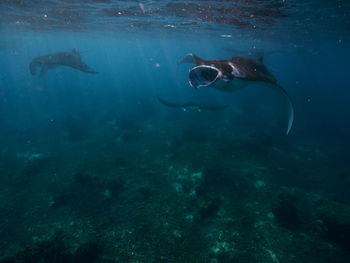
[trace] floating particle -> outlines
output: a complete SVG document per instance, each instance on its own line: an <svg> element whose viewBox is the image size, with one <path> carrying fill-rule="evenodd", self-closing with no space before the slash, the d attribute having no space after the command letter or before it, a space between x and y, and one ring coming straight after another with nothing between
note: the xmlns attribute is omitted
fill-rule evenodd
<svg viewBox="0 0 350 263"><path fill-rule="evenodd" d="M176 28L176 26L174 25L168 24L163 26L166 28Z"/></svg>
<svg viewBox="0 0 350 263"><path fill-rule="evenodd" d="M143 3L139 2L139 6L143 13L147 12L146 11Z"/></svg>

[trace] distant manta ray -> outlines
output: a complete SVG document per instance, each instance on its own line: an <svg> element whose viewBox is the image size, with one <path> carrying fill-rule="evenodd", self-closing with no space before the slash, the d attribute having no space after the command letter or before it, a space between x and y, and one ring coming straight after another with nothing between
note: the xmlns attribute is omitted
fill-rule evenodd
<svg viewBox="0 0 350 263"><path fill-rule="evenodd" d="M40 73L40 77L44 76L47 71L56 67L61 66L67 66L78 70L84 72L92 74L96 74L99 73L93 70L87 65L83 62L79 53L74 49L70 52L63 52L55 53L37 57L32 60L29 66L30 71L32 75L36 75L37 67L41 69Z"/></svg>
<svg viewBox="0 0 350 263"><path fill-rule="evenodd" d="M185 103L175 103L167 101L158 96L157 95L157 100L158 98L159 102L168 107L176 108L180 108L184 110L184 111L191 110L199 111L206 110L212 111L221 110L228 107L230 105L217 106L200 104L195 102L190 101Z"/></svg>
<svg viewBox="0 0 350 263"><path fill-rule="evenodd" d="M179 63L193 63L196 65L189 70L189 82L192 87L198 89L202 87L209 87L223 91L230 92L239 90L253 83L262 83L274 89L286 99L288 107L288 124L286 133L289 133L293 123L294 117L294 110L292 102L288 94L278 83L263 63L263 58L255 59L237 56L227 60L204 60L193 54L187 54Z"/></svg>

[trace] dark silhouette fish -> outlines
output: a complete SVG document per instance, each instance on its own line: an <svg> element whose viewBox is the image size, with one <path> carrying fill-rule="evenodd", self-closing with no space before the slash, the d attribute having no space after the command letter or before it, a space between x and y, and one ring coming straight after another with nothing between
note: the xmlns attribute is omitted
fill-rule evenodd
<svg viewBox="0 0 350 263"><path fill-rule="evenodd" d="M37 57L32 60L29 66L30 71L32 75L36 75L38 68L40 68L40 77L44 76L47 71L56 67L61 66L67 66L78 70L84 72L94 74L99 73L93 70L87 65L83 62L79 53L74 49L70 52L61 52Z"/></svg>
<svg viewBox="0 0 350 263"><path fill-rule="evenodd" d="M212 111L221 110L228 107L229 105L216 106L212 105L207 105L201 104L194 102L190 101L185 103L175 103L167 101L158 96L157 95L157 100L158 98L159 102L168 107L176 108L180 108L184 110L184 111L191 110L199 111L206 110Z"/></svg>
<svg viewBox="0 0 350 263"><path fill-rule="evenodd" d="M189 70L189 82L191 86L197 89L204 87L209 87L223 91L230 92L239 90L253 83L261 83L276 90L286 99L288 107L288 124L286 133L289 133L293 123L294 117L294 110L292 102L288 94L278 83L263 63L263 58L255 59L237 56L227 60L204 60L193 54L187 54L179 63L193 63L196 65Z"/></svg>

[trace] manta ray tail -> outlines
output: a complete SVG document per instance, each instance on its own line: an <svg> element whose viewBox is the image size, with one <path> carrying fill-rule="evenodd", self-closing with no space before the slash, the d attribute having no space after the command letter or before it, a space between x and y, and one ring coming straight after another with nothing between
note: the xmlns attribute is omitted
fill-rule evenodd
<svg viewBox="0 0 350 263"><path fill-rule="evenodd" d="M286 91L282 87L278 85L274 85L275 89L276 90L281 94L283 95L287 102L288 110L288 122L286 134L288 135L290 131L293 124L294 118L294 109L292 101L290 97Z"/></svg>
<svg viewBox="0 0 350 263"><path fill-rule="evenodd" d="M203 63L203 59L202 59L199 57L191 53L188 54L179 62L180 64L185 63L193 63L197 65L199 65Z"/></svg>
<svg viewBox="0 0 350 263"><path fill-rule="evenodd" d="M88 69L83 69L80 71L87 73L94 74L98 74L100 73L90 68L86 68Z"/></svg>

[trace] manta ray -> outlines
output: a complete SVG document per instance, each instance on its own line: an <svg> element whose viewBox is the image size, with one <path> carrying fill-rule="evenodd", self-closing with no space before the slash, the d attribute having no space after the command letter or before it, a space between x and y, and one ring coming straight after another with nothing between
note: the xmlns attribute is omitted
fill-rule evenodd
<svg viewBox="0 0 350 263"><path fill-rule="evenodd" d="M195 55L190 53L183 58L179 63L193 63L196 65L189 70L189 82L192 87L196 89L203 87L209 87L223 91L228 92L236 91L254 83L260 83L272 88L282 95L286 100L288 108L288 123L286 133L289 134L294 120L294 110L292 102L288 94L277 82L274 76L269 72L267 68L263 63L263 57L256 59L238 56L225 60L205 60Z"/></svg>
<svg viewBox="0 0 350 263"><path fill-rule="evenodd" d="M37 57L32 60L29 66L30 71L32 75L36 75L37 71L37 68L40 68L40 77L44 76L47 71L56 67L61 66L67 66L78 70L84 72L92 74L96 74L99 73L93 70L87 65L83 62L79 53L74 49L70 52L63 52L55 53Z"/></svg>
<svg viewBox="0 0 350 263"><path fill-rule="evenodd" d="M167 101L158 96L157 95L157 100L158 98L159 102L168 107L176 108L180 108L184 111L188 111L191 110L200 112L203 110L207 110L212 111L221 110L228 107L229 105L216 106L212 105L206 105L198 103L191 101L184 103L175 103Z"/></svg>

